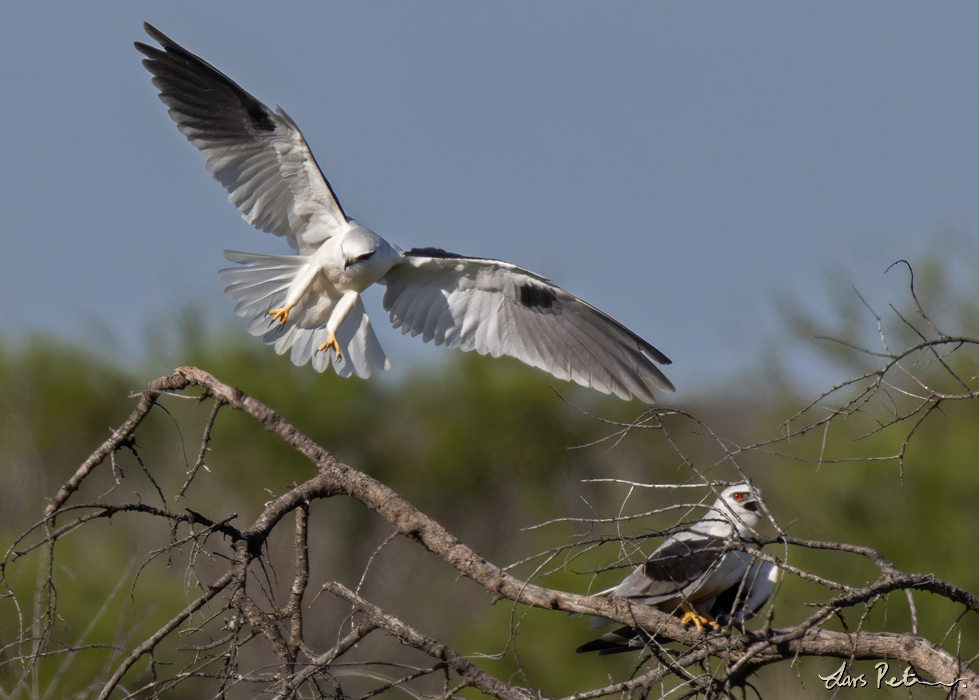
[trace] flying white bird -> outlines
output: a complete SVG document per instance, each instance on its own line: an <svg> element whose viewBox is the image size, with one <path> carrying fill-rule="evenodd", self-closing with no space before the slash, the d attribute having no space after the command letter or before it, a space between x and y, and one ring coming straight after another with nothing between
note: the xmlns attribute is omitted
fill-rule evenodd
<svg viewBox="0 0 979 700"><path fill-rule="evenodd" d="M347 216L317 164L296 123L279 107L273 112L221 72L177 44L147 23L143 28L163 49L135 42L176 127L204 154L207 168L224 187L245 220L261 230L283 237L299 255L276 256L224 251L227 259L240 266L219 271L239 316L248 319L248 330L300 366L309 361L321 373L331 362L339 376L369 377L372 366L388 369L390 364L371 326L359 293L378 281L388 286L382 302L394 326L423 340L493 356L508 355L559 378L626 399L635 396L650 404L656 400L649 385L672 393L674 386L654 363L671 363L663 353L610 317L533 272L496 260L462 257L433 247L403 251Z"/></svg>
<svg viewBox="0 0 979 700"><path fill-rule="evenodd" d="M703 519L672 535L657 548L648 560L633 571L615 588L603 594L652 606L670 614L683 609L682 623L694 623L700 630L704 624L718 625L741 624L759 611L771 595L778 577L778 569L774 564L754 558L750 552L730 548L731 540L753 547L753 531L759 520L760 492L746 483L725 488ZM578 652L598 651L604 654L643 648L652 635L646 631L625 626L579 647ZM603 618L593 618L592 628L609 622Z"/></svg>

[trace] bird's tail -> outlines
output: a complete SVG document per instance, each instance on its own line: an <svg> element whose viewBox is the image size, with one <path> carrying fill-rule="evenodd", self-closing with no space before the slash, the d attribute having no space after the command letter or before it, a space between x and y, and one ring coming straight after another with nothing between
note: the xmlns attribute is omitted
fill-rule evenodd
<svg viewBox="0 0 979 700"><path fill-rule="evenodd" d="M290 310L288 321L281 325L268 316L270 310L283 307L290 284L309 262L309 256L282 256L260 255L225 250L225 257L240 266L219 270L219 277L228 284L224 294L236 302L235 313L248 321L248 333L261 337L265 343L274 345L276 352L282 354L291 350L290 360L299 367L310 361L316 371L323 372L331 363L338 375L369 378L373 366L389 370L390 364L372 328L361 299L357 299L335 334L341 353L339 358L329 351L317 351L329 338L326 326L331 304L324 307L325 298L305 299Z"/></svg>
<svg viewBox="0 0 979 700"><path fill-rule="evenodd" d="M650 634L642 630L628 627L622 627L599 638L586 643L576 648L576 653L586 653L596 651L601 655L613 654L641 650L652 645L655 641L659 644L668 641Z"/></svg>

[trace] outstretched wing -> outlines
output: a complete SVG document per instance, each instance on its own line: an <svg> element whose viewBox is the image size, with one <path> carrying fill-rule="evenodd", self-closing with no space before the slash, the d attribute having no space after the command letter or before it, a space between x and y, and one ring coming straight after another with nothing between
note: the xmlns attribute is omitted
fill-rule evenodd
<svg viewBox="0 0 979 700"><path fill-rule="evenodd" d="M146 23L143 28L164 50L136 42L135 47L146 56L142 63L154 76L152 80L177 127L205 157L207 168L229 193L229 199L241 212L244 219L261 230L286 237L292 247L305 255L346 224L347 219L328 182L321 172L298 127L280 107L273 112L229 78Z"/></svg>
<svg viewBox="0 0 979 700"><path fill-rule="evenodd" d="M656 400L646 381L665 391L675 391L673 385L654 363L669 364L670 360L660 351L604 313L534 273L500 261L463 257L433 248L407 250L404 261L392 268L385 277L387 288L383 302L394 326L413 336L421 334L423 341L493 356L507 355L555 376L627 400L635 395L648 404Z"/></svg>

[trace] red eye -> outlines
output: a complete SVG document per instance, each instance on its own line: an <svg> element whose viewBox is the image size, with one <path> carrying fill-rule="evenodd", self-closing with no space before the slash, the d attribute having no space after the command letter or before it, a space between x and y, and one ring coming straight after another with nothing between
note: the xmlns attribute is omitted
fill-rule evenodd
<svg viewBox="0 0 979 700"><path fill-rule="evenodd" d="M743 499L745 494L743 493L737 493L733 494L734 501L739 501Z"/></svg>

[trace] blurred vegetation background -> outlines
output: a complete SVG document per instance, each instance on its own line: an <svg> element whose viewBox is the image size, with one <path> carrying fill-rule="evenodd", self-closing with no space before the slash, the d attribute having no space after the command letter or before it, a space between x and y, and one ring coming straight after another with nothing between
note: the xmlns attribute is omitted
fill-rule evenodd
<svg viewBox="0 0 979 700"><path fill-rule="evenodd" d="M611 526L584 522L702 500L706 490L637 490L596 478L663 484L698 483L691 465L711 479L737 480L741 469L761 490L777 523L789 536L870 545L904 571L928 573L979 595L979 469L979 401L945 403L915 430L901 466L895 458L911 427L907 422L878 431L881 421L910 398L897 391L879 393L857 411L788 443L727 458L713 434L742 447L775 438L803 423L785 423L818 394L803 394L769 357L746 362L743 374L728 387L685 387L662 402L686 412L663 418L664 431L638 427L620 435L616 424L640 420L645 408L563 384L513 362L430 348L439 361L382 381L347 379L298 368L237 328L216 334L193 308L176 322L157 330L163 343L180 348L181 364L198 366L263 402L344 462L386 483L491 561L539 584L581 593L616 585L625 569L594 573L619 561L619 544L534 556L598 535L655 533L674 524L675 511ZM120 515L86 524L57 547L57 623L53 639L91 647L74 654L46 656L26 684L16 661L31 645L13 643L44 602L34 595L45 552L39 548L3 572L12 590L0 598L0 696L30 699L84 697L93 682L197 594L196 582L207 584L208 561L197 561L191 573L187 553L165 551L173 532L145 515ZM4 550L42 516L47 498L130 413L136 402L128 395L170 369L151 356L142 367L107 362L82 345L50 336L0 348L0 542ZM558 697L624 679L635 670L640 655L576 656L574 648L597 635L584 620L492 602L485 592L403 537L379 550L364 578L362 595L503 679ZM166 396L141 430L131 451L100 467L100 482L72 500L81 504L113 489L119 501L167 502L246 527L271 497L312 476L314 468L246 417L223 408L215 425L206 466L182 500L173 500L195 458L211 404ZM313 548L307 638L312 646L333 640L346 609L324 595L312 600L318 581L334 579L354 588L391 528L360 504L332 498L311 508ZM843 295L835 317L816 322L798 305L787 304L786 332L856 378L884 361L852 347L881 349L875 322L853 294ZM979 338L974 289L946 288L938 263L917 266L915 292L943 333ZM915 594L919 633L969 659L979 652L979 625L972 614L926 594ZM819 677L837 670L839 660L804 659L764 670L753 681L764 697L829 697ZM772 548L771 553L818 575L859 587L878 578L866 560L839 553ZM773 603L775 627L798 623L833 592L786 575ZM894 350L920 341L904 319L934 338L909 293L883 315L882 329ZM909 631L908 603L900 592L877 605L862 625L869 630ZM267 581L270 590L291 583L291 524L280 527L282 550L269 549L278 569ZM187 663L188 652L173 647L138 666L143 677ZM921 357L912 372L952 391L962 391L937 363ZM977 352L967 347L947 358L959 376L974 384ZM214 684L196 682L179 685L178 698L213 697ZM849 395L841 390L802 418L816 421ZM845 690L846 697L908 696L907 690ZM873 663L857 661L852 672L874 678ZM939 697L942 691L918 687L914 696ZM845 622L852 631L861 622L856 609ZM370 674L397 676L391 669L372 669ZM649 553L659 541L652 537L641 549ZM845 343L813 340L826 335Z"/></svg>

